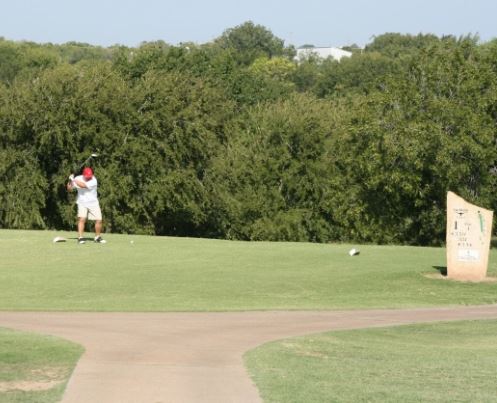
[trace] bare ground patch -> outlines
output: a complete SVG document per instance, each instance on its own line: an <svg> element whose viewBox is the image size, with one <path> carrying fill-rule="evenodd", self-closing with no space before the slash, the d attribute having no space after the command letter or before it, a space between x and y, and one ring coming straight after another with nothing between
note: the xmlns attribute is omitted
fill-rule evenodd
<svg viewBox="0 0 497 403"><path fill-rule="evenodd" d="M9 381L0 381L0 392L19 391L31 392L34 391L43 391L48 390L64 382L68 369L62 368L48 367L50 368L44 368L31 371L27 377L28 379Z"/></svg>
<svg viewBox="0 0 497 403"><path fill-rule="evenodd" d="M41 391L48 390L54 387L59 385L63 381L57 381L53 380L51 381L16 381L0 382L0 392L4 392L15 391L15 390L28 392L37 391Z"/></svg>

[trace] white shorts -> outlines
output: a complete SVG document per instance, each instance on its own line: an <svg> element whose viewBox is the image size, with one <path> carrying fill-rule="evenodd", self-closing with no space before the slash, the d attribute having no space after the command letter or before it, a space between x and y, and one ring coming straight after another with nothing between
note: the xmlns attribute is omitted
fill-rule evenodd
<svg viewBox="0 0 497 403"><path fill-rule="evenodd" d="M101 210L99 205L88 207L82 206L78 204L78 216L79 218L83 218L94 221L96 220L101 221L102 217Z"/></svg>

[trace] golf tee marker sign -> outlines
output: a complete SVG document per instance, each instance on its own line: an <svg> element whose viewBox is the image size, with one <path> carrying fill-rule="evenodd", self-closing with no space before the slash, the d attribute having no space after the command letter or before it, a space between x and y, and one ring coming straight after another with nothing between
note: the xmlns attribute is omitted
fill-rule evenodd
<svg viewBox="0 0 497 403"><path fill-rule="evenodd" d="M492 226L493 212L471 204L466 201L452 192L447 192L447 231L446 235L447 255L447 277L451 279L466 281L480 281L485 279L487 271Z"/></svg>

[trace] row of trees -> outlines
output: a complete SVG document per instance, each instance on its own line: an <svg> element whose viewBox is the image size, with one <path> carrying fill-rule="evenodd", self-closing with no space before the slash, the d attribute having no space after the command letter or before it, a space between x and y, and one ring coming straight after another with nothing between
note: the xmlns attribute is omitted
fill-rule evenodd
<svg viewBox="0 0 497 403"><path fill-rule="evenodd" d="M101 153L95 167L107 231L254 240L341 241L423 244L440 244L445 238L445 195L449 189L476 203L495 210L497 206L495 167L497 159L497 40L481 44L476 37L386 34L375 38L364 50L343 61L309 59L299 63L292 60L296 52L264 27L249 22L228 30L213 42L201 45L190 43L173 46L161 41L130 48L119 46L104 48L75 43L61 45L22 43L0 40L0 226L6 228L49 228L68 229L74 227L74 196L66 193L64 185L76 162L84 160L92 151Z"/></svg>

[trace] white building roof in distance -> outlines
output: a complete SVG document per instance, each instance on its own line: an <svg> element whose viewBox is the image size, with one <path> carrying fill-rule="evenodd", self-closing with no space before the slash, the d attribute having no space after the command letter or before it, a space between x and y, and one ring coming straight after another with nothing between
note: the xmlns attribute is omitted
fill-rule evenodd
<svg viewBox="0 0 497 403"><path fill-rule="evenodd" d="M310 48L306 47L307 48L298 48L296 54L295 59L299 61L303 60L312 56L317 57L324 59L330 57L338 61L343 57L350 57L353 53L342 49L334 47L314 47Z"/></svg>

